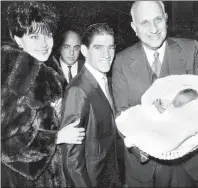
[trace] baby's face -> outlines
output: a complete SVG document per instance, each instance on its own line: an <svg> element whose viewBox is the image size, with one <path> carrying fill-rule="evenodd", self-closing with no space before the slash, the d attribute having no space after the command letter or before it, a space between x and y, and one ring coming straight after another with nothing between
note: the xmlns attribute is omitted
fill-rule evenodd
<svg viewBox="0 0 198 188"><path fill-rule="evenodd" d="M174 98L173 102L172 102L175 107L181 107L189 102L195 98L191 95L179 94Z"/></svg>

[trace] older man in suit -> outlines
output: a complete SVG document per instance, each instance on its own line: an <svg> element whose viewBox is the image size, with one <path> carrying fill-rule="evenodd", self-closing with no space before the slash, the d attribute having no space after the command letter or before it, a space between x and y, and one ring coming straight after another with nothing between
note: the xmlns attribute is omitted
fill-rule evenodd
<svg viewBox="0 0 198 188"><path fill-rule="evenodd" d="M60 67L61 67L67 83L69 83L73 77L77 75L80 71L84 64L84 60L82 60L78 59L80 54L81 39L80 35L76 32L72 30L71 30L64 32L61 38L61 44L59 48L59 55L60 53L59 59Z"/></svg>
<svg viewBox="0 0 198 188"><path fill-rule="evenodd" d="M85 139L81 145L64 144L62 145L63 159L65 166L65 171L71 186L78 187L115 187L119 184L117 170L116 143L116 127L114 117L114 106L113 106L111 93L109 89L106 74L110 69L114 56L115 49L114 42L114 34L112 29L106 23L99 23L90 26L85 32L82 41L81 50L86 60L85 64L81 71L69 84L66 90L63 105L63 115L61 127L63 127L78 118L82 118L78 127L84 127L86 131L86 135Z"/></svg>
<svg viewBox="0 0 198 188"><path fill-rule="evenodd" d="M141 98L144 93L157 78L163 77L176 74L193 74L198 75L198 42L194 40L177 38L167 38L167 15L165 12L164 4L160 1L138 1L133 4L131 10L132 19L131 26L140 40L138 43L126 49L118 54L114 63L112 72L113 92L117 114L126 109L141 103ZM125 148L125 160L126 184L130 187L194 187L198 186L198 153L197 151L183 158L173 161L166 161L156 160L148 156L142 155L138 149L134 148L129 149Z"/></svg>

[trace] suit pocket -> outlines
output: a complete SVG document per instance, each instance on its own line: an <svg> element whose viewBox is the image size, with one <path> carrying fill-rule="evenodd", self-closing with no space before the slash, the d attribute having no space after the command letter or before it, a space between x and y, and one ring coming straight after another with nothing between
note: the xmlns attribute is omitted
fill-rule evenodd
<svg viewBox="0 0 198 188"><path fill-rule="evenodd" d="M125 148L125 156L126 172L126 176L129 178L131 178L139 182L146 183L146 182L150 182L153 178L156 167L156 163L152 160L151 160L145 164L141 164L136 158L134 154L129 152L127 148Z"/></svg>
<svg viewBox="0 0 198 188"><path fill-rule="evenodd" d="M198 151L196 151L192 153L192 157L191 155L190 158L183 164L186 170L190 176L193 180L198 181Z"/></svg>
<svg viewBox="0 0 198 188"><path fill-rule="evenodd" d="M101 146L101 145L100 141L96 140L91 140L93 141L89 142L89 145L86 149L86 155L88 159L93 160L98 160L104 157L105 153L103 150L104 150L104 147L102 151Z"/></svg>

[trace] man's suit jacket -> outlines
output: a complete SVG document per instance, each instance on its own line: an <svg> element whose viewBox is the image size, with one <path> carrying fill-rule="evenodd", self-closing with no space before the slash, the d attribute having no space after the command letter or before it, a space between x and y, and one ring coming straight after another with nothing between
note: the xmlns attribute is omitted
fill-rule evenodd
<svg viewBox="0 0 198 188"><path fill-rule="evenodd" d="M117 55L113 66L112 75L112 85L113 93L117 115L122 111L130 107L141 103L141 98L145 91L150 87L153 82L152 74L154 74L147 60L146 55L143 49L141 42L140 42L128 48L121 52ZM164 77L170 75L190 74L194 74L198 75L198 42L193 40L185 39L168 38L165 52L163 64L161 70L160 77ZM149 182L152 178L154 174L156 163L154 160L150 160L147 164L141 165L137 160L133 153L130 153L125 147L126 176L130 176L129 179L132 178L137 180L141 182ZM198 180L198 155L192 156L189 160L183 163L192 178ZM196 167L192 165L196 165ZM196 173L195 168L197 171Z"/></svg>
<svg viewBox="0 0 198 188"><path fill-rule="evenodd" d="M81 70L85 62L84 60L77 60L78 62L78 68L77 72L78 74ZM59 65L62 71L63 75L64 75L61 65L60 66L60 62L58 58ZM66 77L65 79L67 83L68 84L67 80L66 79ZM65 77L65 76L64 76L64 77Z"/></svg>
<svg viewBox="0 0 198 188"><path fill-rule="evenodd" d="M67 144L62 144L63 158L66 175L68 175L68 179L74 187L98 187L102 185L106 187L112 185L116 177L117 163L115 146L116 142L116 132L115 119L110 105L99 85L91 73L84 66L79 74L69 83L65 92L65 96L63 102L63 109L61 127L63 127L74 121L78 118L81 118L80 123L77 127L84 127L86 131L86 135L82 144L81 145Z"/></svg>

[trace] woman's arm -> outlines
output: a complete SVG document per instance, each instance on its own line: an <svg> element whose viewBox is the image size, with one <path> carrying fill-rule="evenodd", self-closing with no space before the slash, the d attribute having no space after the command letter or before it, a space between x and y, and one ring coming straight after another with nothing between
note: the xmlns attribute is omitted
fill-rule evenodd
<svg viewBox="0 0 198 188"><path fill-rule="evenodd" d="M25 96L20 95L16 93L12 90L8 88L3 88L2 95L2 106L1 113L2 119L1 130L2 138L1 136L2 150L2 162L11 169L15 171L30 180L36 179L43 171L50 161L56 150L56 145L57 129L51 129L51 126L47 125L53 123L55 126L56 121L52 112L49 117L50 108L46 108L44 111L40 109L32 109L26 104L26 100Z"/></svg>

